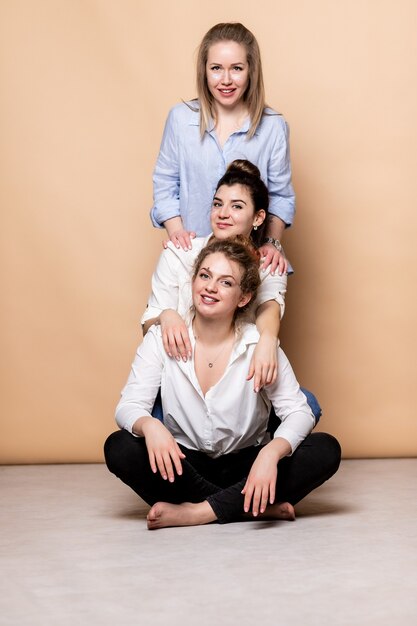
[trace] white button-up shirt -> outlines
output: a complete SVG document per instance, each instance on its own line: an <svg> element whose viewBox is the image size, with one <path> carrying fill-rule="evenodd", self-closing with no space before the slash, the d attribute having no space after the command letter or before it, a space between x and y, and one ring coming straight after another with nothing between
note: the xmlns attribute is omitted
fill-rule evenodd
<svg viewBox="0 0 417 626"><path fill-rule="evenodd" d="M145 311L141 319L142 324L151 319L158 317L161 312L167 309L174 309L185 319L192 303L191 284L194 262L199 253L209 240L211 235L192 240L192 250L185 251L181 248L177 249L172 242L168 242L168 248L161 253L156 269L152 277L152 291ZM256 301L252 309L256 310L258 306L267 301L274 300L279 304L281 317L283 316L285 307L285 296L287 285L287 275L270 275L270 266L264 271L260 271L261 284L258 290Z"/></svg>
<svg viewBox="0 0 417 626"><path fill-rule="evenodd" d="M116 420L119 426L132 433L132 427L138 418L150 415L158 391L161 386L164 424L178 442L190 449L198 450L215 457L250 446L266 443L270 440L267 429L271 403L281 422L273 437L285 438L290 444L293 452L314 427L314 417L300 388L290 364L283 351L278 347L278 362L279 368L277 382L264 388L260 393L254 393L252 380L246 380L251 358L260 335L253 324L245 324L238 334L229 362L221 379L203 395L195 373L193 357L184 362L169 357L164 350L160 326L152 326L137 351L126 386L116 410ZM194 354L195 341L191 331L190 336Z"/></svg>

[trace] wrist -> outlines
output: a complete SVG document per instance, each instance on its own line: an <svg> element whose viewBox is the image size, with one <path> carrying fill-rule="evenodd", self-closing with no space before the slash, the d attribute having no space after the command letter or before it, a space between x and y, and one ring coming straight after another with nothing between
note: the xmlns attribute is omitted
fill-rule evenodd
<svg viewBox="0 0 417 626"><path fill-rule="evenodd" d="M283 248L281 243L279 240L279 239L268 236L267 238L266 236L263 242L263 245L268 244L270 244L274 246L279 252L283 254Z"/></svg>

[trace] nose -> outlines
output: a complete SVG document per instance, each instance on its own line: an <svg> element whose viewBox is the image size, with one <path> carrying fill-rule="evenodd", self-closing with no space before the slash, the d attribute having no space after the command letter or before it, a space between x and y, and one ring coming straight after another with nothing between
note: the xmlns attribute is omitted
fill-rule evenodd
<svg viewBox="0 0 417 626"><path fill-rule="evenodd" d="M226 85L228 85L232 83L231 75L229 70L227 69L225 69L222 78L222 83Z"/></svg>
<svg viewBox="0 0 417 626"><path fill-rule="evenodd" d="M228 204L223 204L218 210L218 217L221 219L227 219L229 216L229 209L227 205Z"/></svg>
<svg viewBox="0 0 417 626"><path fill-rule="evenodd" d="M206 283L205 287L207 292L216 292L217 290L217 283L214 277L213 277Z"/></svg>

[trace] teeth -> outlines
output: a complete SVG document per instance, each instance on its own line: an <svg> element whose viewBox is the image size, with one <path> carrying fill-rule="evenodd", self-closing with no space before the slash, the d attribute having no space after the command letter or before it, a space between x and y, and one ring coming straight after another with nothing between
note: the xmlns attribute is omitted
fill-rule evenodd
<svg viewBox="0 0 417 626"><path fill-rule="evenodd" d="M202 296L203 301L208 302L206 301L211 302L217 302L217 300L213 298L206 296Z"/></svg>

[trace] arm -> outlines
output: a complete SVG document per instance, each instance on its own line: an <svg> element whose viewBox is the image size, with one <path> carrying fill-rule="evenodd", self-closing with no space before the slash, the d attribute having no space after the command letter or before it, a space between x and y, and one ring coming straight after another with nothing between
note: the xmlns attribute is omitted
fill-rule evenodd
<svg viewBox="0 0 417 626"><path fill-rule="evenodd" d="M277 376L277 356L278 336L280 325L280 318L284 315L285 305L285 297L287 285L287 274L277 275L266 274L261 271L262 282L256 300L256 325L261 337L252 357L247 379L254 377L254 390L258 391L265 385L274 382Z"/></svg>
<svg viewBox="0 0 417 626"><path fill-rule="evenodd" d="M252 512L255 517L260 513L264 513L268 503L273 504L275 500L275 494L277 479L279 461L291 452L291 447L288 441L282 438L276 438L261 449L252 466L248 477L242 492L245 496L244 503L244 511L248 513L252 503Z"/></svg>
<svg viewBox="0 0 417 626"><path fill-rule="evenodd" d="M268 189L270 197L269 215L266 232L266 236L282 241L283 234L286 227L292 224L295 212L295 197L292 185L289 143L289 130L283 116L272 115L267 117L270 123L269 127L273 141L270 148L271 152L268 164ZM287 271L287 263L284 253L279 254L271 244L261 247L261 254L265 257L264 266L272 265L271 271L274 272L278 266L278 272L283 273Z"/></svg>
<svg viewBox="0 0 417 626"><path fill-rule="evenodd" d="M184 250L191 249L191 237L195 237L195 233L186 231L183 226L180 208L180 175L178 141L179 131L176 119L176 112L174 107L169 113L164 130L159 153L153 174L154 194L154 204L151 210L151 219L154 226L159 227L165 226L169 238L178 249L181 245Z"/></svg>
<svg viewBox="0 0 417 626"><path fill-rule="evenodd" d="M156 269L152 277L152 290L146 310L141 319L144 334L146 334L152 324L161 324L163 344L169 356L186 360L191 354L191 346L188 331L182 318L177 311L179 303L179 279L181 272L181 265L176 252L169 247L161 253Z"/></svg>
<svg viewBox="0 0 417 626"><path fill-rule="evenodd" d="M120 428L124 428L136 436L140 436L145 438L150 464L153 472L160 471L162 477L173 483L174 477L173 464L178 474L182 472L181 461L184 456L168 429L158 420L150 415L161 381L161 377L164 365L162 349L155 329L147 335L137 351L127 383L122 391L122 396L116 409L116 420Z"/></svg>
<svg viewBox="0 0 417 626"><path fill-rule="evenodd" d="M280 307L276 301L270 300L260 305L256 312L256 324L260 337L251 360L247 381L254 377L254 391L257 392L265 385L275 382L277 375L277 350L279 343L278 337L280 325Z"/></svg>

